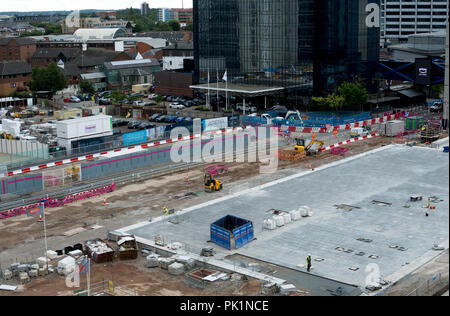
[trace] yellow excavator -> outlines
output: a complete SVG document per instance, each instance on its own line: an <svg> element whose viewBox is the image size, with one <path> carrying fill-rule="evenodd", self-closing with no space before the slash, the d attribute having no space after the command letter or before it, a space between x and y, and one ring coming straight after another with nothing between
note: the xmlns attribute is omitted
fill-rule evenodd
<svg viewBox="0 0 450 316"><path fill-rule="evenodd" d="M205 191L205 192L209 193L218 192L222 190L223 188L223 184L221 181L214 179L214 177L209 173L205 173L204 181Z"/></svg>
<svg viewBox="0 0 450 316"><path fill-rule="evenodd" d="M307 147L305 139L296 139L297 146L296 144L295 149L295 150L299 152L306 152L307 156L316 155L321 152L321 151L325 144L325 141L314 140L313 139ZM318 144L319 145L317 150L312 150L312 148L314 144Z"/></svg>

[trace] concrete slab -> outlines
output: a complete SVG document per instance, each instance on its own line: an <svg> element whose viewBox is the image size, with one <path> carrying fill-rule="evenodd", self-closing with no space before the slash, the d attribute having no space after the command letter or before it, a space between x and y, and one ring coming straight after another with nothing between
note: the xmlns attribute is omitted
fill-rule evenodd
<svg viewBox="0 0 450 316"><path fill-rule="evenodd" d="M305 264L306 256L311 253L313 259L322 258L322 262L313 261L312 274L365 288L367 277L376 272L370 264L376 264L382 277L387 279L413 262L420 262L425 255L429 261L430 251L434 244L448 245L449 231L449 155L432 149L402 146L388 146L381 149L347 159L319 168L315 171L296 174L281 180L187 209L179 224L175 225L163 220L137 225L121 230L139 237L152 240L157 235L162 235L172 241L182 241L192 252L199 253L208 243L211 223L227 214L254 221L256 240L238 251L230 252L216 246L217 257L225 257L236 253L241 255L286 267L304 274L300 266ZM306 204L314 209L314 215L273 231L263 231L263 220L271 216L267 211L272 208L290 211ZM436 205L436 211L429 211L429 217L425 216L424 202L408 203L409 197L415 193L425 197L436 196L444 200ZM342 204L361 207L350 212L333 207ZM391 206L381 206L371 202L375 200L391 203ZM303 288L314 287L311 283ZM349 268L359 268L355 272ZM436 257L441 252L435 251Z"/></svg>

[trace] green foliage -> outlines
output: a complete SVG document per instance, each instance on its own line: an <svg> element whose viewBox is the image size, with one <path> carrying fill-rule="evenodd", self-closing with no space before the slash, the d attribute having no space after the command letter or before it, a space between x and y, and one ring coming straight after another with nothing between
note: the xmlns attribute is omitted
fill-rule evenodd
<svg viewBox="0 0 450 316"><path fill-rule="evenodd" d="M27 32L22 32L24 33L20 34L20 37L38 36L40 36L46 34L42 32L37 30L33 30L35 31Z"/></svg>
<svg viewBox="0 0 450 316"><path fill-rule="evenodd" d="M194 31L194 27L192 22L189 22L184 29L185 31L192 32Z"/></svg>
<svg viewBox="0 0 450 316"><path fill-rule="evenodd" d="M158 95L155 101L156 101L157 104L161 104L159 103L163 102L163 96L162 95Z"/></svg>
<svg viewBox="0 0 450 316"><path fill-rule="evenodd" d="M167 22L169 26L172 31L180 31L181 27L179 21L175 20L170 20Z"/></svg>
<svg viewBox="0 0 450 316"><path fill-rule="evenodd" d="M198 106L200 107L196 107L195 110L202 111L212 111L208 108L203 106Z"/></svg>
<svg viewBox="0 0 450 316"><path fill-rule="evenodd" d="M366 90L360 84L356 83L344 82L338 89L339 93L344 99L345 108L346 107L353 109L357 109L364 105L368 103L368 94Z"/></svg>
<svg viewBox="0 0 450 316"><path fill-rule="evenodd" d="M54 34L62 34L62 30L61 25L56 24L44 23L32 23L30 24L36 27L40 27L45 29L45 35Z"/></svg>
<svg viewBox="0 0 450 316"><path fill-rule="evenodd" d="M125 100L127 98L126 95L121 93L117 91L112 91L111 95L111 99L112 99L119 102Z"/></svg>
<svg viewBox="0 0 450 316"><path fill-rule="evenodd" d="M356 83L351 83L345 82L340 86L339 90L339 94L330 94L326 97L313 97L310 105L312 110L321 111L326 111L333 110L337 111L344 110L357 110L367 103L368 99L368 93L360 84Z"/></svg>
<svg viewBox="0 0 450 316"><path fill-rule="evenodd" d="M83 92L81 93L93 94L97 91L96 90L91 82L84 80L80 82L80 90Z"/></svg>
<svg viewBox="0 0 450 316"><path fill-rule="evenodd" d="M50 91L54 93L63 89L67 87L67 81L66 77L62 71L55 63L51 63L48 67L44 68L39 67L35 67L32 72L32 79L29 85L30 89L34 92L39 91Z"/></svg>

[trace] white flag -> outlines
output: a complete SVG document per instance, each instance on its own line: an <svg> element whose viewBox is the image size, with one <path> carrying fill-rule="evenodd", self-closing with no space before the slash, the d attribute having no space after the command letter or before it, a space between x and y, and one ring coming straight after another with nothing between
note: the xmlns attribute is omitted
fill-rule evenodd
<svg viewBox="0 0 450 316"><path fill-rule="evenodd" d="M226 71L223 77L224 82L225 81L228 81L227 71Z"/></svg>

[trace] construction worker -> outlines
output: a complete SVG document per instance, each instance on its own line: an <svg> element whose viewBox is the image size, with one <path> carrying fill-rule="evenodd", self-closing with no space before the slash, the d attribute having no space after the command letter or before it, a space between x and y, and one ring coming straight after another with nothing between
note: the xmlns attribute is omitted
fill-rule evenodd
<svg viewBox="0 0 450 316"><path fill-rule="evenodd" d="M315 141L316 139L316 135L313 131L312 136L312 140Z"/></svg>
<svg viewBox="0 0 450 316"><path fill-rule="evenodd" d="M312 267L312 260L311 255L308 255L306 260L307 264L307 271L310 272Z"/></svg>
<svg viewBox="0 0 450 316"><path fill-rule="evenodd" d="M169 211L167 207L165 205L163 208L163 212L165 216L169 215Z"/></svg>

